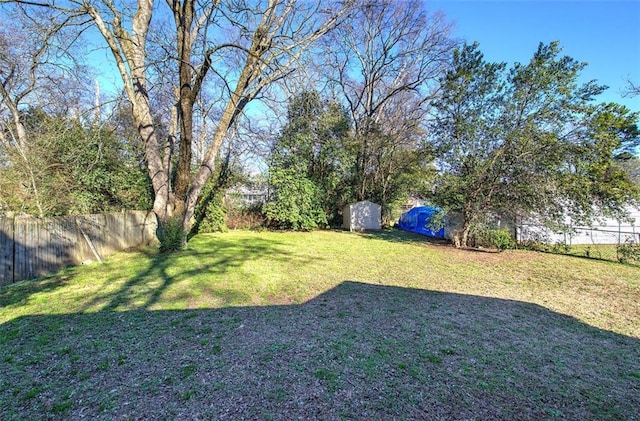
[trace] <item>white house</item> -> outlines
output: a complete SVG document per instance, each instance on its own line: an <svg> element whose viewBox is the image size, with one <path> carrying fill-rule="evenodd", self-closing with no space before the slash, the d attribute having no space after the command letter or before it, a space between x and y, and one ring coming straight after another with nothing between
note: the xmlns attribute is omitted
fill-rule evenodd
<svg viewBox="0 0 640 421"><path fill-rule="evenodd" d="M518 224L517 231L518 241L539 241L551 244L558 243L572 245L607 244L622 244L626 242L640 243L640 208L630 207L626 210L630 217L621 221L610 218L595 222L593 226L572 226L570 219L566 222L572 229L566 233L558 233L550 230L537 224L525 222Z"/></svg>
<svg viewBox="0 0 640 421"><path fill-rule="evenodd" d="M248 186L243 185L228 189L225 196L227 200L233 201L245 205L251 205L259 203L265 203L267 199L267 189L259 186Z"/></svg>

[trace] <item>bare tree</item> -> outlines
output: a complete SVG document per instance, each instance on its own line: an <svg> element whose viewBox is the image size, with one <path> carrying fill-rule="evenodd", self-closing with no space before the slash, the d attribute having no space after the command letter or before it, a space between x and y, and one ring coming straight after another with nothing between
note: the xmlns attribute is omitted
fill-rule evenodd
<svg viewBox="0 0 640 421"><path fill-rule="evenodd" d="M640 85L637 85L639 84L633 82L630 77L626 79L626 85L622 93L623 97L632 97L639 96L640 94Z"/></svg>
<svg viewBox="0 0 640 421"><path fill-rule="evenodd" d="M230 127L234 126L247 105L267 87L292 72L297 59L315 41L333 28L348 11L348 1L325 2L321 1L271 0L264 2L241 0L198 2L194 0L167 0L158 4L151 0L138 0L134 2L114 2L109 0L15 0L27 7L45 7L59 12L80 23L86 23L98 29L112 55L124 85L124 90L131 104L133 120L145 146L145 157L154 192L153 209L162 225L171 217L181 218L184 231L189 231L195 206L206 182L213 172L216 157ZM192 149L194 140L193 110L203 90L214 91L220 103L218 118L199 166L194 171ZM173 62L172 85L178 87L174 118L169 118L168 136L163 139L158 131L157 115L169 115L171 110L155 110L152 95L155 65L158 60ZM154 50L149 41L151 35L160 29L173 38L172 44ZM172 178L171 163L174 150L178 153L176 177ZM173 29L166 26L167 11L173 21ZM89 22L83 22L83 16L89 18ZM164 56L155 55L159 50Z"/></svg>
<svg viewBox="0 0 640 421"><path fill-rule="evenodd" d="M37 108L56 115L65 115L70 112L79 113L80 108L79 103L87 92L87 85L79 71L81 67L76 57L70 53L71 46L76 47L76 38L70 30L73 18L65 13L49 9L41 9L27 14L22 6L18 4L11 8L4 9L4 21L0 31L0 146L8 159L13 160L13 168L20 168L24 176L23 185L40 217L48 212L41 194L42 168L39 164L38 158L42 151L37 150L24 124L23 117L27 108Z"/></svg>
<svg viewBox="0 0 640 421"><path fill-rule="evenodd" d="M435 91L439 77L443 74L445 64L453 47L453 43L449 37L450 26L440 13L427 13L422 2L415 0L399 2L388 0L376 1L364 0L359 2L356 15L336 30L326 42L327 71L335 88L335 93L346 105L351 115L358 148L353 182L358 200L363 200L369 193L376 178L388 179L389 174L375 172L386 167L380 161L383 155L402 150L397 141L404 139L408 142L415 139L415 131Z"/></svg>
<svg viewBox="0 0 640 421"><path fill-rule="evenodd" d="M174 43L171 50L165 52L168 58L176 61L177 74L174 80L179 89L177 108L179 138L177 172L175 183L171 176L171 145L167 140L159 138L149 91L150 71L148 38L153 26L160 22L165 10L151 0L138 0L135 5L104 0L100 1L52 0L39 4L76 16L84 13L98 29L111 51L124 85L124 89L131 103L134 122L145 145L145 156L155 195L153 209L162 224L172 216L181 218L184 230L188 232L196 203L208 178L212 174L215 160L223 140L248 103L257 97L263 89L291 72L297 59L309 45L334 27L347 10L344 4L327 4L321 1L270 0L266 2L243 0L216 1L199 3L194 0L166 0L165 4L174 19ZM193 117L194 105L210 75L218 79L224 103L209 145L198 168L192 171ZM24 1L25 4L38 5L38 1Z"/></svg>

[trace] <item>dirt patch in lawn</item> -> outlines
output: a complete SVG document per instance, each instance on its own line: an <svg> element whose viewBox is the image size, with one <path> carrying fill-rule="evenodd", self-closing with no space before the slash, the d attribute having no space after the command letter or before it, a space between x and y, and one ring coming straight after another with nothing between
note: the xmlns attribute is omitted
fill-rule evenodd
<svg viewBox="0 0 640 421"><path fill-rule="evenodd" d="M501 251L489 249L457 249L451 246L447 251L452 262L459 263L467 262L478 263L512 263L525 262L529 263L535 260L540 260L542 256L531 253L523 253L517 250L509 250Z"/></svg>

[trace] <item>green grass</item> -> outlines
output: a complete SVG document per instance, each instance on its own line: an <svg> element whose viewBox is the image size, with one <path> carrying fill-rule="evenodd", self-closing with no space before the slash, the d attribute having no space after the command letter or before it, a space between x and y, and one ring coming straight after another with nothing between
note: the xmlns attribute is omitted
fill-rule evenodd
<svg viewBox="0 0 640 421"><path fill-rule="evenodd" d="M65 269L54 276L0 288L0 419L88 418L373 419L524 419L638 419L640 407L640 267L525 251L490 253L457 250L423 242L423 238L395 231L369 234L338 232L284 233L238 232L193 237L187 250L165 256L151 250L113 255L104 263Z"/></svg>
<svg viewBox="0 0 640 421"><path fill-rule="evenodd" d="M607 260L615 262L618 262L619 258L619 254L617 248L618 246L614 244L593 244L591 245L556 245L548 246L548 251L554 253L562 254L593 259Z"/></svg>

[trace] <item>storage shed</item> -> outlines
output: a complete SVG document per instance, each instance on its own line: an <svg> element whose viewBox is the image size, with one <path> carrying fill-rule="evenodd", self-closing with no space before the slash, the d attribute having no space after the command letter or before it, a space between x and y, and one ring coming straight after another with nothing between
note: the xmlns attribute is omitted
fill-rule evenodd
<svg viewBox="0 0 640 421"><path fill-rule="evenodd" d="M353 231L376 230L381 230L381 206L369 201L363 201L345 206L343 210L343 228Z"/></svg>

